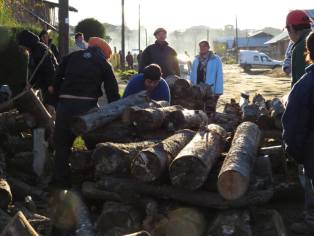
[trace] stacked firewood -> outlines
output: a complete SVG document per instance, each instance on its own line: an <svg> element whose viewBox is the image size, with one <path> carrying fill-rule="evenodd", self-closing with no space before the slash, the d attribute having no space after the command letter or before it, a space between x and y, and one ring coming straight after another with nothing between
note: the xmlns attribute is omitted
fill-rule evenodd
<svg viewBox="0 0 314 236"><path fill-rule="evenodd" d="M44 235L66 235L75 232L75 235L125 235L139 231L135 235L172 235L210 235L218 230L221 215L209 228L209 219L203 209L236 209L268 202L273 197L274 191L272 184L273 162L270 157L277 155L276 161L283 157L275 149L268 147L261 148L263 137L261 130L255 123L241 119L242 112L239 104L233 100L225 106L223 113L216 113L214 119L209 119L205 107L211 96L209 87L184 87L177 85L186 81L176 80L172 89L174 94L181 92L182 97L174 96L174 104L151 101L143 92L118 101L79 117L73 123L72 130L84 138L88 150L73 152L70 161L73 174L72 183L76 186L75 190L59 192L56 196L49 197L48 193L42 189L42 176L53 169L37 153L43 153L48 144L43 142L52 123L49 117L45 120L31 109L14 105L18 109L0 113L0 137L1 141L0 164L0 206L1 230L7 231L13 228L24 235L38 235L36 231ZM273 109L269 116L276 117ZM23 230L19 225L26 225Z"/></svg>

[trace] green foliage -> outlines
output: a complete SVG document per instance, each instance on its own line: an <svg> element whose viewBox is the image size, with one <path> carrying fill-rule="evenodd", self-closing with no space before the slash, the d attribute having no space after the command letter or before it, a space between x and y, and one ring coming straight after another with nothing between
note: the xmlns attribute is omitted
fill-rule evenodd
<svg viewBox="0 0 314 236"><path fill-rule="evenodd" d="M85 142L81 136L78 136L74 141L72 146L73 150L80 151L87 150L87 148L85 144Z"/></svg>
<svg viewBox="0 0 314 236"><path fill-rule="evenodd" d="M77 26L75 28L75 32L82 32L86 41L91 37L97 37L104 38L105 36L105 27L97 20L93 18L88 18L79 22Z"/></svg>
<svg viewBox="0 0 314 236"><path fill-rule="evenodd" d="M18 24L15 20L11 15L11 13L9 9L5 6L4 1L6 0L0 0L0 25L11 26L18 26Z"/></svg>
<svg viewBox="0 0 314 236"><path fill-rule="evenodd" d="M14 95L15 95L22 91L25 86L27 66L27 60L28 56L26 51L17 45L16 40L16 35L20 32L26 28L19 27L10 27L0 26L0 36L1 34L0 41L0 84L8 84L10 87ZM38 33L38 29L29 29L35 33Z"/></svg>

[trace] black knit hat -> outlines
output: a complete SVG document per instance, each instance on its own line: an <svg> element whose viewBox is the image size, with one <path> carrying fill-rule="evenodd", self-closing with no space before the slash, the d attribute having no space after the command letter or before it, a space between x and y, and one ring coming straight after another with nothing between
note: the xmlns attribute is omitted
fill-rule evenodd
<svg viewBox="0 0 314 236"><path fill-rule="evenodd" d="M143 75L144 73L143 77L145 81L145 79L156 80L160 80L162 73L160 66L156 64L151 64L147 66L144 68Z"/></svg>
<svg viewBox="0 0 314 236"><path fill-rule="evenodd" d="M27 48L32 49L36 44L36 43L40 41L38 36L31 32L27 30L24 30L18 34L17 37L17 42L18 44Z"/></svg>

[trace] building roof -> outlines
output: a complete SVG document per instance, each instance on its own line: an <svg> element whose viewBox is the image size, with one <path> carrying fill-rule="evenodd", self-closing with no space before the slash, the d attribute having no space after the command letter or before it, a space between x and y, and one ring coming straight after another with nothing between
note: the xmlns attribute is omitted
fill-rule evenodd
<svg viewBox="0 0 314 236"><path fill-rule="evenodd" d="M273 37L273 35L260 30L261 31L256 31L249 34L249 37Z"/></svg>
<svg viewBox="0 0 314 236"><path fill-rule="evenodd" d="M271 39L264 43L266 44L264 45L273 44L283 40L289 40L289 36L287 31L286 29L279 34L275 36Z"/></svg>
<svg viewBox="0 0 314 236"><path fill-rule="evenodd" d="M311 10L305 10L305 11L308 15L310 17L314 20L314 9L309 9Z"/></svg>
<svg viewBox="0 0 314 236"><path fill-rule="evenodd" d="M59 3L51 2L52 1L43 0L43 2L53 7L59 7ZM71 6L69 6L69 11L77 12L79 11L75 8Z"/></svg>

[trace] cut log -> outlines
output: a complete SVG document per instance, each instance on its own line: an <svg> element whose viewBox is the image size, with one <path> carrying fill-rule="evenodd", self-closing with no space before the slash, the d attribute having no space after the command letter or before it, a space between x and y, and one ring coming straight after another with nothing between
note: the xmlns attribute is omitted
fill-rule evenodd
<svg viewBox="0 0 314 236"><path fill-rule="evenodd" d="M31 152L33 144L32 139L31 137L27 137L23 138L19 136L12 136L6 133L0 133L0 145L3 150L11 155L13 154L13 155L18 152Z"/></svg>
<svg viewBox="0 0 314 236"><path fill-rule="evenodd" d="M277 146L264 147L260 148L259 152L259 156L260 155L268 156L270 159L272 168L275 173L282 173L286 174L287 173L287 169L286 158L284 154L283 148L281 145L277 145Z"/></svg>
<svg viewBox="0 0 314 236"><path fill-rule="evenodd" d="M260 144L261 133L257 125L253 123L249 122L243 122L237 129L234 137L232 143L231 147L225 159L222 167L219 174L217 183L219 192L225 199L230 200L234 200L239 198L244 195L248 188L249 184L251 171L254 166L258 148Z"/></svg>
<svg viewBox="0 0 314 236"><path fill-rule="evenodd" d="M96 185L96 183L87 181L83 183L82 188L82 193L84 197L85 198L89 200L106 201L117 201L122 202L122 198L123 199L120 194L113 192L106 191L98 189Z"/></svg>
<svg viewBox="0 0 314 236"><path fill-rule="evenodd" d="M20 152L11 157L12 158L7 158L7 168L10 169L17 170L31 175L35 174L33 168L33 161L34 157L33 152Z"/></svg>
<svg viewBox="0 0 314 236"><path fill-rule="evenodd" d="M102 107L95 111L88 113L77 118L75 120L72 127L73 132L78 135L82 134L86 134L88 132L96 129L103 126L108 123L121 116L124 110L129 107L145 103L149 101L146 91L141 92L116 101Z"/></svg>
<svg viewBox="0 0 314 236"><path fill-rule="evenodd" d="M134 112L132 115L130 123L138 130L141 131L153 130L161 128L164 124L170 114L174 112L179 110L183 110L183 107L179 106L171 106L167 107L157 108L152 108L142 109Z"/></svg>
<svg viewBox="0 0 314 236"><path fill-rule="evenodd" d="M18 111L14 110L8 112L0 113L0 132L6 132L10 134L16 135L21 132L35 127L36 123L35 119L31 114L27 113L20 114Z"/></svg>
<svg viewBox="0 0 314 236"><path fill-rule="evenodd" d="M12 219L2 232L1 236L13 236L17 235L22 236L39 236L39 235L30 224L21 211L19 211Z"/></svg>
<svg viewBox="0 0 314 236"><path fill-rule="evenodd" d="M99 234L106 235L104 234L113 235L121 235L133 232L139 230L143 219L143 216L137 209L130 205L124 203L110 202L106 202L103 207L103 210L96 223L96 230ZM119 234L112 234L113 232L117 232L117 229Z"/></svg>
<svg viewBox="0 0 314 236"><path fill-rule="evenodd" d="M145 182L150 182L155 180L159 178L168 168L170 163L186 144L188 144L195 134L195 132L188 130L182 130L150 148L144 150L140 152L135 157L132 162L131 171L132 175L138 179Z"/></svg>
<svg viewBox="0 0 314 236"><path fill-rule="evenodd" d="M206 113L200 110L189 110L185 109L183 110L178 110L170 113L165 122L169 130L191 129L197 129L207 124L208 122L208 118Z"/></svg>
<svg viewBox="0 0 314 236"><path fill-rule="evenodd" d="M249 104L247 105L242 107L242 119L243 121L247 121L256 122L257 119L259 115L259 107L255 104Z"/></svg>
<svg viewBox="0 0 314 236"><path fill-rule="evenodd" d="M271 139L280 140L278 141L282 140L282 131L280 130L273 129L271 130L262 130L262 135L263 139Z"/></svg>
<svg viewBox="0 0 314 236"><path fill-rule="evenodd" d="M121 119L123 123L130 124L132 118L131 118L134 113L139 110L147 108L152 108L156 107L157 108L166 107L170 105L169 102L165 101L153 101L153 100L150 102L144 103L137 106L134 106L126 108L123 112L122 117Z"/></svg>
<svg viewBox="0 0 314 236"><path fill-rule="evenodd" d="M6 180L2 178L0 178L0 208L3 209L7 209L9 205L12 201L12 195L10 186Z"/></svg>
<svg viewBox="0 0 314 236"><path fill-rule="evenodd" d="M183 79L179 79L175 81L173 91L173 97L176 98L180 98L185 97L191 94L191 90L190 89L192 85L191 86L191 82L192 81Z"/></svg>
<svg viewBox="0 0 314 236"><path fill-rule="evenodd" d="M163 185L159 185L143 183L129 179L115 178L107 176L97 183L98 188L106 190L123 194L132 192L133 193L141 194L155 197L160 199L164 199L168 200L171 199L196 206L213 208L220 209L226 209L231 207L235 208L258 204L262 204L268 202L272 198L273 192L272 188L265 190L260 190L249 192L245 195L237 200L229 201L224 200L218 193L204 191L200 190L194 191L185 190L181 188L174 188L173 186Z"/></svg>
<svg viewBox="0 0 314 236"><path fill-rule="evenodd" d="M219 125L224 128L227 132L234 132L241 121L241 114L225 113L216 112L215 117L215 123Z"/></svg>
<svg viewBox="0 0 314 236"><path fill-rule="evenodd" d="M207 178L208 174L222 152L224 148L224 144L227 133L222 127L212 124L207 127L206 134L197 133L187 146L184 147L171 163L169 169L170 178L173 185L190 190L194 190L202 186Z"/></svg>
<svg viewBox="0 0 314 236"><path fill-rule="evenodd" d="M96 149L93 151L92 158L95 162L96 167L95 174L96 177L100 177L106 174L113 174L128 175L130 172L132 158L137 154L138 150L139 151L155 144L155 142L143 141L145 142L129 143L124 144L120 143L101 143L97 144Z"/></svg>

